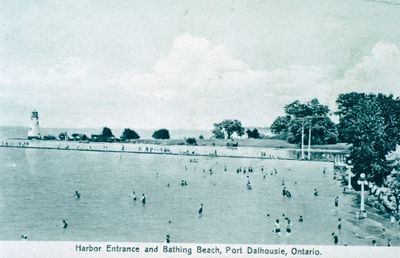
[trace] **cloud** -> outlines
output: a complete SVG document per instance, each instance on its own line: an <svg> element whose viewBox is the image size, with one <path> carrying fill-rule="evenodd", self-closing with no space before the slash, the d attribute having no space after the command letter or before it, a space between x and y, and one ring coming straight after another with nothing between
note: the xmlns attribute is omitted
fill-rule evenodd
<svg viewBox="0 0 400 258"><path fill-rule="evenodd" d="M275 118L283 113L283 106L295 100L307 101L313 98L319 98L321 102L333 105L338 93L354 90L383 92L390 91L399 95L398 84L400 77L400 51L396 44L380 42L373 47L371 53L361 59L359 63L349 69L341 79L334 78L335 70L331 67L325 67L294 65L270 70L256 70L244 62L235 58L224 45L216 45L205 38L182 34L173 41L169 52L154 63L153 69L143 75L133 71L108 71L107 66L77 57L68 58L63 62L47 68L27 69L23 67L10 67L2 70L0 94L2 100L12 99L12 104L0 104L0 108L10 110L7 119L4 114L2 120L18 122L12 118L27 115L14 113L13 109L21 111L21 105L27 109L37 108L44 116L48 112L47 125L64 127L81 126L98 126L107 125L117 127L129 126L139 128L210 128L214 122L228 118L236 118L242 121L244 125L266 126L272 123Z"/></svg>
<svg viewBox="0 0 400 258"><path fill-rule="evenodd" d="M359 63L350 68L345 74L343 78L335 82L335 88L336 92L347 92L351 91L372 92L376 93L381 92L388 94L400 95L400 49L395 43L383 42L379 42L374 45L370 53L362 58Z"/></svg>
<svg viewBox="0 0 400 258"><path fill-rule="evenodd" d="M304 100L313 97L323 97L328 75L327 69L305 66L291 66L285 69L263 70L254 70L247 64L234 58L228 49L222 45L214 45L205 38L183 35L175 39L170 50L166 56L160 58L149 73L141 74L130 72L109 73L90 61L75 57L69 58L63 62L47 69L33 69L27 71L19 67L8 70L1 83L8 86L8 92L0 91L0 96L8 95L14 99L17 105L30 106L52 113L50 126L73 126L77 123L88 126L100 125L105 123L120 126L134 125L140 127L209 128L214 122L227 118L236 118L242 120L245 125L268 125L282 111L285 104L296 99ZM56 112L64 114L61 120Z"/></svg>

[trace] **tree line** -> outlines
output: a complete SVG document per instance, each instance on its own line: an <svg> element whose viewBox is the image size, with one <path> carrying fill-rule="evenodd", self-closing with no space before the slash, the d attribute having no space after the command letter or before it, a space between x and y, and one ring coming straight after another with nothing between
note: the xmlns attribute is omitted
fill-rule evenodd
<svg viewBox="0 0 400 258"><path fill-rule="evenodd" d="M311 144L334 144L340 142L350 144L350 158L354 166L353 171L357 180L361 173L365 173L368 181L380 186L384 184L394 168L393 162L387 158L388 154L392 153L400 143L400 99L391 95L350 92L339 95L336 101L337 111L332 113L328 106L321 104L317 98L303 103L297 100L284 106L284 115L276 118L270 128L277 138L283 139L290 143L301 144L302 136L305 143L309 141L308 136L311 135ZM240 121L236 119L227 119L213 125L212 133L214 138L221 139L229 139L235 134L240 137L244 135L245 130ZM247 128L246 132L249 138L261 138L257 129L251 130ZM334 114L340 119L336 125L329 117Z"/></svg>

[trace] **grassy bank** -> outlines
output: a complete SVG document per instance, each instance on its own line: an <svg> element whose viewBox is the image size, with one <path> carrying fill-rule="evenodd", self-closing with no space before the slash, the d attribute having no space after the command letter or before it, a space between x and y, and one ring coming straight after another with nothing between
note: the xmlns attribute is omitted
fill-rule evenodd
<svg viewBox="0 0 400 258"><path fill-rule="evenodd" d="M238 144L238 147L252 147L275 148L286 148L295 149L300 147L295 144L290 144L283 140L275 139L236 139L232 140L218 139L196 139L197 146L227 146L227 144ZM184 139L170 139L166 140L146 139L135 140L136 143L150 144L167 145L188 145ZM349 145L342 143L337 144L321 145L312 145L312 149L340 150L348 150Z"/></svg>

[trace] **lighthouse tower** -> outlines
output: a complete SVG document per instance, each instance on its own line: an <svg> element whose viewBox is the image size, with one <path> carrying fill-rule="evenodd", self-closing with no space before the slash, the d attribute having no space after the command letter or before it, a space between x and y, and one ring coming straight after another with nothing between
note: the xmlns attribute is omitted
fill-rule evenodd
<svg viewBox="0 0 400 258"><path fill-rule="evenodd" d="M40 139L41 137L39 123L39 119L38 112L35 110L32 111L32 112L30 124L30 128L28 134L28 139Z"/></svg>

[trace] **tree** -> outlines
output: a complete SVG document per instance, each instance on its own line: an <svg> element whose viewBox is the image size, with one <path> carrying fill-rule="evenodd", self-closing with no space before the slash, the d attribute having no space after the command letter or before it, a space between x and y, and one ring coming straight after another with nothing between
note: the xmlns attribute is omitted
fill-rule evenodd
<svg viewBox="0 0 400 258"><path fill-rule="evenodd" d="M61 140L65 140L67 137L67 133L65 132L61 132L63 133L60 133L58 138Z"/></svg>
<svg viewBox="0 0 400 258"><path fill-rule="evenodd" d="M194 138L188 137L190 138L186 138L186 143L190 145L197 145L197 142L195 138Z"/></svg>
<svg viewBox="0 0 400 258"><path fill-rule="evenodd" d="M155 139L170 139L169 131L166 129L158 129L160 130L156 130L153 134L152 137Z"/></svg>
<svg viewBox="0 0 400 258"><path fill-rule="evenodd" d="M289 124L290 124L291 117L288 115L286 116L281 116L277 117L271 126L271 129L272 133L277 134L287 134Z"/></svg>
<svg viewBox="0 0 400 258"><path fill-rule="evenodd" d="M121 136L121 139L126 140L139 139L140 137L134 130L127 128L125 128Z"/></svg>
<svg viewBox="0 0 400 258"><path fill-rule="evenodd" d="M244 133L244 129L240 121L235 119L234 120L228 119L226 119L219 123L214 123L214 128L212 132L215 138L220 139L224 139L225 135L227 139L230 139L233 133L235 133L239 136L242 136Z"/></svg>
<svg viewBox="0 0 400 258"><path fill-rule="evenodd" d="M271 126L271 131L275 134L284 136L289 143L301 143L301 137L303 124L306 133L311 127L311 136L312 134L311 143L314 144L335 144L338 140L338 133L335 125L328 116L329 114L329 110L328 106L320 104L320 103L317 99L313 99L310 101L305 103L301 103L297 100L289 104L284 107L286 115L277 117ZM305 141L308 142L308 133L305 134Z"/></svg>
<svg viewBox="0 0 400 258"><path fill-rule="evenodd" d="M247 136L248 134L248 138L252 138L259 139L260 137L260 135L257 128L252 129L254 130L247 129L246 132Z"/></svg>
<svg viewBox="0 0 400 258"><path fill-rule="evenodd" d="M223 129L221 125L217 123L214 123L214 127L212 131L213 137L217 139L224 139L225 135L224 134Z"/></svg>
<svg viewBox="0 0 400 258"><path fill-rule="evenodd" d="M396 149L396 145L400 144L400 98L394 99L392 95L387 96L382 94L368 94L351 92L353 93L341 94L337 98L338 110L336 113L339 117L339 130L341 139L352 144L351 151L351 158L354 164L353 172L358 176L362 173L366 173L367 179L381 186L385 179L391 172L390 162L386 159L386 155Z"/></svg>
<svg viewBox="0 0 400 258"><path fill-rule="evenodd" d="M115 136L113 135L111 129L107 127L104 127L102 131L102 137L106 138L110 138Z"/></svg>

